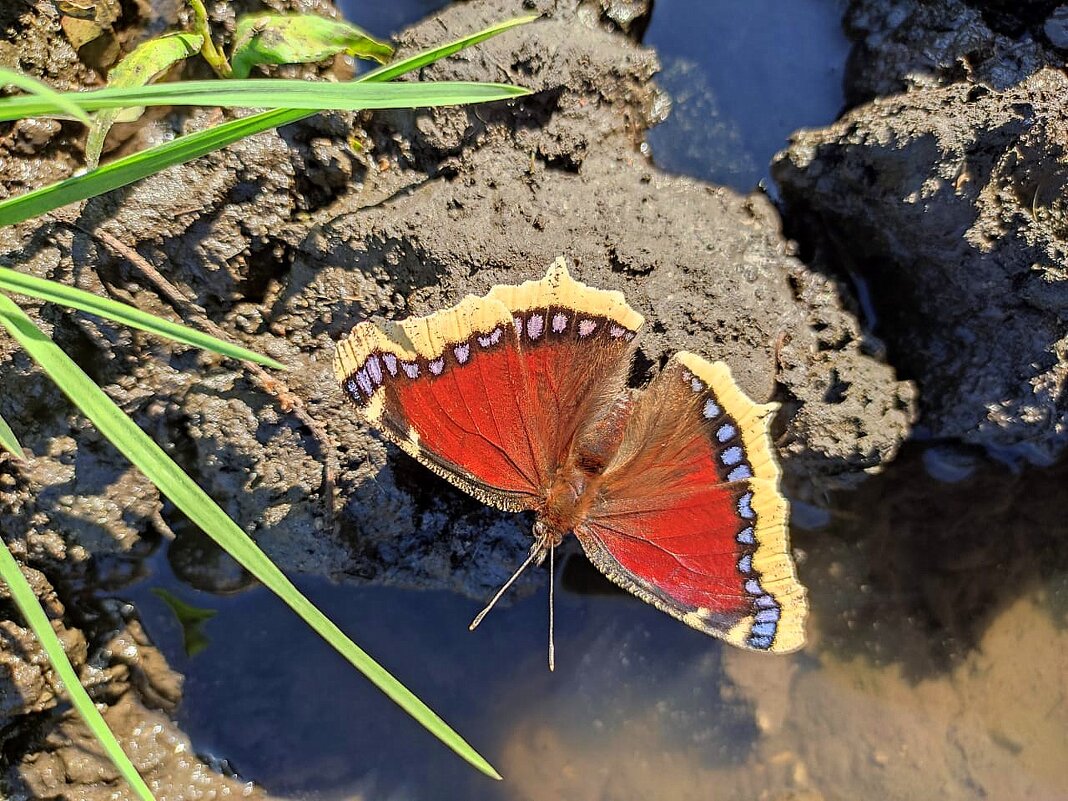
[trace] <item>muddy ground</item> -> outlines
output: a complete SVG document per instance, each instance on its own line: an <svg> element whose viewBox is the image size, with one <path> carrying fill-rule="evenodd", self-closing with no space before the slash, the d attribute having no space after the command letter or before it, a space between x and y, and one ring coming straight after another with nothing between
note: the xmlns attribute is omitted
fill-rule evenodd
<svg viewBox="0 0 1068 801"><path fill-rule="evenodd" d="M0 231L4 263L195 324L204 314L235 338L289 364L288 387L326 432L319 433L239 366L31 300L21 304L285 568L351 581L448 588L480 598L500 584L527 546L530 520L491 511L431 477L356 421L329 372L333 342L364 316L422 314L498 283L535 278L561 253L590 284L621 289L647 320L633 379L643 383L675 349L691 349L728 362L753 398L783 403L775 432L791 496L819 504L829 490L856 486L895 457L922 409L920 435L969 442L1009 456L1048 462L1061 452L1066 436L1063 234L1063 75L1038 70L1060 51L1046 18L1025 20L979 5L898 3L900 14L883 16L855 1L846 17L857 42L849 82L853 111L836 127L800 134L776 164L794 246L769 200L659 172L642 153L642 137L667 106L656 86L657 55L639 44L642 4L482 0L455 5L398 36L402 52L414 51L532 9L546 18L425 71L422 78L511 81L535 90L530 98L491 107L367 115L329 114L252 139L89 203ZM121 586L168 537L175 573L195 587L234 590L249 580L188 524L71 407L10 340L0 339L0 408L30 456L23 464L0 456L0 529L64 630L72 659L147 777L172 798L246 792L224 766L201 763L166 715L181 696L181 684L141 633L135 611L94 601L91 588ZM4 646L0 653L0 781L8 795L101 798L127 792L55 695L53 678L9 602L0 598ZM181 21L128 3L78 52L55 5L44 1L0 8L0 64L17 65L60 86L86 86L139 34ZM81 132L71 123L19 123L2 131L0 181L8 195L67 176L80 164ZM214 123L218 112L159 114L115 132L112 155ZM932 49L930 37L956 15L968 17L972 39ZM139 257L163 272L186 300L176 305L145 275ZM870 286L878 318L860 319L854 278ZM223 35L234 14L219 4L212 16ZM326 469L336 469L336 498L324 493ZM962 342L969 357L958 365L951 356Z"/></svg>
<svg viewBox="0 0 1068 801"><path fill-rule="evenodd" d="M887 4L856 2L846 17L859 41L853 55L852 94L856 99L909 87L911 91L858 105L827 129L798 132L773 165L791 222L790 231L820 265L863 282L871 296L874 329L887 343L890 361L919 385L923 416L917 433L925 437L974 443L1003 459L1051 464L1068 446L1068 274L1065 270L1068 96L1063 64L1062 15L1040 13L1048 4L1036 3L1017 10L998 4L896 2Z"/></svg>

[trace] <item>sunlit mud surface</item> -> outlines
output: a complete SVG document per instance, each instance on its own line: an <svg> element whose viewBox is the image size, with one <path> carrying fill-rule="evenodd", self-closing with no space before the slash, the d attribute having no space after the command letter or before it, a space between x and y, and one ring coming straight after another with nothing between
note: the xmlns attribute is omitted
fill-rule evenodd
<svg viewBox="0 0 1068 801"><path fill-rule="evenodd" d="M160 558L157 573L122 596L136 602L147 630L187 681L176 717L199 751L226 758L235 771L275 794L301 798L570 799L769 799L1068 798L1068 542L1062 493L1068 465L1014 474L962 454L915 448L856 492L829 499L829 524L794 536L813 605L808 647L790 658L740 652L701 635L607 585L577 553L558 572L557 671L546 670L546 590L494 612L476 634L465 629L479 604L449 594L302 583L311 598L471 740L507 777L504 784L484 780L419 730L263 589L217 597L177 584ZM208 644L192 659L183 654L181 625L149 588L163 584L189 603L218 610L201 628Z"/></svg>

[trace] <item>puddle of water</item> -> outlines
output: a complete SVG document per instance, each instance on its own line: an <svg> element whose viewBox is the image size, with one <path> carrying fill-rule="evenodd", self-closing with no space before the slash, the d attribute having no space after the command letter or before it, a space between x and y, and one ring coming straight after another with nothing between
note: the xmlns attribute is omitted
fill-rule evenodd
<svg viewBox="0 0 1068 801"><path fill-rule="evenodd" d="M770 184L769 164L773 154L785 146L788 135L798 128L833 123L845 104L842 82L849 44L840 26L845 0L752 0L743 3L736 0L658 0L643 42L657 48L664 66L656 82L672 96L673 108L667 120L651 130L647 135L656 164L666 170L688 175L749 192L762 180Z"/></svg>
<svg viewBox="0 0 1068 801"><path fill-rule="evenodd" d="M325 612L453 724L492 761L504 766L523 740L516 735L552 709L542 725L574 737L602 740L628 728L636 706L661 719L664 737L684 748L695 742L712 743L706 758L714 763L741 759L757 734L743 701L720 697L723 682L722 648L642 603L617 592L579 556L565 562L557 595L557 671L551 675L546 667L547 591L495 611L475 634L466 628L481 604L449 593L338 585L320 578L297 577L297 585ZM424 798L435 787L440 799L511 799L516 788L483 779L442 748L343 661L270 593L260 588L220 597L180 584L161 555L154 559L151 576L121 594L137 608L143 624L170 664L186 676L176 720L202 753L225 759L236 771L273 792L297 797L342 798L369 792L370 797ZM171 609L152 592L161 585L187 603L217 612L200 628L208 644L191 659L184 653L181 627Z"/></svg>
<svg viewBox="0 0 1068 801"><path fill-rule="evenodd" d="M484 780L430 738L327 647L271 594L259 588L217 597L177 582L163 555L154 560L150 577L122 591L172 666L187 676L177 719L201 752L221 758L269 791L295 798L433 798L441 801L705 799L712 786L718 799L791 798L891 799L928 797L932 787L941 799L1002 798L1068 799L1068 525L1063 514L1068 465L1014 476L981 461L963 481L939 482L924 470L925 450L915 447L859 490L833 499L825 529L794 533L812 603L810 643L798 656L775 657L739 651L693 631L609 585L578 555L565 561L557 594L557 672L545 667L546 591L496 610L473 635L465 629L480 603L446 593L341 585L307 577L296 582L315 603L463 733L508 778L504 784ZM208 643L193 659L184 656L178 619L151 589L160 586L218 614L201 626Z"/></svg>
<svg viewBox="0 0 1068 801"><path fill-rule="evenodd" d="M415 23L447 5L449 0L393 0L393 2L366 2L366 0L336 0L336 4L343 17L374 35L380 37L387 37L393 32Z"/></svg>

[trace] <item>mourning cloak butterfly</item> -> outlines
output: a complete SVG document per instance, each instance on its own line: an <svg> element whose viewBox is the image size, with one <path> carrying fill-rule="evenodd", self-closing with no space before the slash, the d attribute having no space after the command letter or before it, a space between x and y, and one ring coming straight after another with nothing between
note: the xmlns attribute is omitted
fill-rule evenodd
<svg viewBox="0 0 1068 801"><path fill-rule="evenodd" d="M736 385L727 366L686 352L676 353L643 391L626 388L641 315L628 306L621 292L594 289L572 279L562 258L557 260L542 280L494 287L485 297L466 296L458 305L419 319L362 322L338 345L333 368L344 392L384 435L424 465L484 502L502 509L535 511L534 542L525 565L543 559L569 533L575 534L592 563L617 584L694 628L743 648L780 653L800 649L807 606L787 545L787 503L778 488L780 474L767 433L776 404L753 404Z"/></svg>

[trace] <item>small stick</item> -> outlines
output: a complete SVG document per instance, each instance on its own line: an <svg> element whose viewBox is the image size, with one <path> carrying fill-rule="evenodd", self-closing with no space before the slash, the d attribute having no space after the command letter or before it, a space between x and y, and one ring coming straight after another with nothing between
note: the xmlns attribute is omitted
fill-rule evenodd
<svg viewBox="0 0 1068 801"><path fill-rule="evenodd" d="M301 399L289 389L283 380L269 373L258 364L246 362L245 366L257 386L277 399L284 412L292 412L308 430L317 444L323 466L322 490L328 528L332 530L336 527L335 495L336 449L332 440L324 428L306 409ZM91 231L75 226L84 233L101 242L144 274L155 287L176 309L180 315L219 339L229 339L228 334L207 317L205 313L183 294L146 259L135 250L105 231L97 230Z"/></svg>

